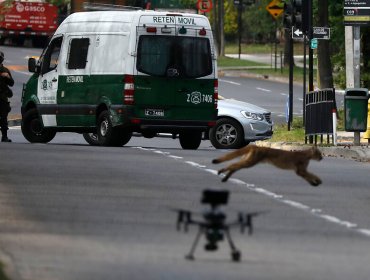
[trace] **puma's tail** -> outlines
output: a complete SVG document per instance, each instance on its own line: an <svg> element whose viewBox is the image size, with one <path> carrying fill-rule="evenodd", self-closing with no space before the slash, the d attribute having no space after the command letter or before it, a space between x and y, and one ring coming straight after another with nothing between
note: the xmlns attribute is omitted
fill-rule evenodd
<svg viewBox="0 0 370 280"><path fill-rule="evenodd" d="M213 158L212 163L217 164L226 161L230 160L248 153L249 151L249 150L253 149L253 148L252 144L250 147L249 145L234 151L226 154L216 159L214 159Z"/></svg>

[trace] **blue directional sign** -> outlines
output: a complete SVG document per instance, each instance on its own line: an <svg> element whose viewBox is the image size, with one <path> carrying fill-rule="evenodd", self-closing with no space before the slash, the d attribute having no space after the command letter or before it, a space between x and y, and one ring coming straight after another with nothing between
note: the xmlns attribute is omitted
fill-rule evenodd
<svg viewBox="0 0 370 280"><path fill-rule="evenodd" d="M310 45L311 49L317 49L318 45L318 40L315 38L311 40L311 44Z"/></svg>

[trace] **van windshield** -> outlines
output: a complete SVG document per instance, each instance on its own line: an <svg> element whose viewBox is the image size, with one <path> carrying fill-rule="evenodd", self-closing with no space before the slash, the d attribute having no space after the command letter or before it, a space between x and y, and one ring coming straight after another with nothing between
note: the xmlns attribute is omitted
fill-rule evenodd
<svg viewBox="0 0 370 280"><path fill-rule="evenodd" d="M213 72L212 65L212 59L209 38L186 37L170 36L152 36L142 35L139 40L137 62L137 70L153 76L168 77L196 78L209 75Z"/></svg>

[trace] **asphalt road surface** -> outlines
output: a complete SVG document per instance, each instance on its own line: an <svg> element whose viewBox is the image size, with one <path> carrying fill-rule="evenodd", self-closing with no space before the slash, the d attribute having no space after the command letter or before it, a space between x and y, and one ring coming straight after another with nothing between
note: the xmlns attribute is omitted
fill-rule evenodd
<svg viewBox="0 0 370 280"><path fill-rule="evenodd" d="M222 183L215 171L222 166L212 165L211 160L227 151L214 150L208 141L203 142L200 149L195 151L181 150L178 140L133 138L125 147L117 148L88 146L79 134L61 133L50 144L28 144L17 128L12 128L9 134L14 143L0 143L0 246L3 258L12 270L15 279L26 280L74 279L78 280L125 279L262 279L284 280L288 279L327 280L369 279L370 239L369 164L342 159L326 158L320 162L311 162L309 170L322 178L323 184L317 188L312 187L292 172L280 170L268 165L261 165L237 172L227 183ZM206 188L227 189L231 192L229 203L224 209L230 221L236 218L238 211L269 211L255 218L254 236L241 235L237 228L231 230L235 243L242 253L241 263L232 262L227 242L221 242L219 251L206 253L203 248L205 242L202 238L192 261L185 260L184 256L189 250L198 229L191 226L188 233L175 231L176 214L170 208L181 208L199 211L205 206L200 204L201 191Z"/></svg>

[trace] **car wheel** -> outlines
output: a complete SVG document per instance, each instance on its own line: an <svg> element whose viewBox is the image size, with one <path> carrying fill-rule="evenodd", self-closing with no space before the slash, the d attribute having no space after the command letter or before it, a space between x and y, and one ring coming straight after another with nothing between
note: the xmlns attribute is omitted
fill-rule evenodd
<svg viewBox="0 0 370 280"><path fill-rule="evenodd" d="M109 112L106 110L100 114L98 118L97 129L98 141L101 146L122 146L122 145L127 143L126 139L122 139L123 136L121 132L121 129L117 127L113 127Z"/></svg>
<svg viewBox="0 0 370 280"><path fill-rule="evenodd" d="M180 144L183 149L194 150L198 149L198 148L200 145L202 138L202 133L200 132L184 132L179 134L179 138Z"/></svg>
<svg viewBox="0 0 370 280"><path fill-rule="evenodd" d="M22 117L21 130L24 137L31 143L47 143L51 141L55 136L56 135L56 131L51 129L44 128L38 114L37 109L30 109L29 111L25 112L25 113Z"/></svg>
<svg viewBox="0 0 370 280"><path fill-rule="evenodd" d="M235 120L227 118L222 118L216 121L216 125L210 129L209 136L211 142L214 147L218 149L236 149L240 148L246 144L244 138L244 134L242 126Z"/></svg>
<svg viewBox="0 0 370 280"><path fill-rule="evenodd" d="M83 133L83 137L86 141L89 144L93 146L99 146L98 135L95 133Z"/></svg>

